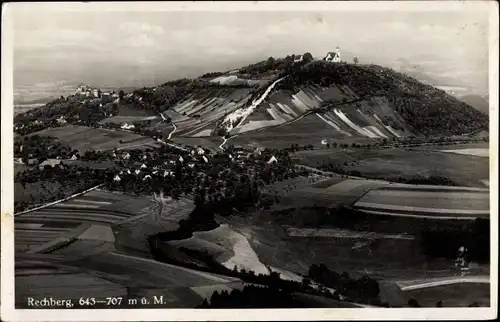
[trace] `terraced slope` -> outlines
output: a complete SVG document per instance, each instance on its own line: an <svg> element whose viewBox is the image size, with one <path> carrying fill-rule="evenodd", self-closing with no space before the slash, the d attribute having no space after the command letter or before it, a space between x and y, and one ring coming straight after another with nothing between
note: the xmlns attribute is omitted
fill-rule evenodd
<svg viewBox="0 0 500 322"><path fill-rule="evenodd" d="M231 134L241 136L252 135L270 130L270 135L275 135L281 131L290 132L288 124L293 124L312 114L319 119L312 132L320 131L322 136L329 138L353 138L388 139L414 135L458 135L467 134L487 127L489 117L438 89L421 83L414 79L379 66L369 66L342 64L330 64L322 62L314 62L281 74L249 105L235 110L219 125ZM299 133L295 132L298 139Z"/></svg>

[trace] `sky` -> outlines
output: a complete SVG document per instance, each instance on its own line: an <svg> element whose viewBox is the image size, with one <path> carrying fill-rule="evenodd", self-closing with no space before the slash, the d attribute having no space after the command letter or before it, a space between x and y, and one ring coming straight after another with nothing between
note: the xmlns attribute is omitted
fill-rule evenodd
<svg viewBox="0 0 500 322"><path fill-rule="evenodd" d="M27 95L40 95L55 87L70 89L73 83L87 83L100 86L149 86L184 77L195 77L207 72L228 70L265 59L270 56L277 57L308 52L319 58L339 46L344 59L350 61L356 55L362 64L370 62L398 69L403 67L421 71L443 85L459 85L484 90L488 88L488 20L485 12L417 11L360 11L352 12L292 11L179 12L137 11L81 11L61 12L37 11L25 12L13 10L14 50L14 92L16 97Z"/></svg>

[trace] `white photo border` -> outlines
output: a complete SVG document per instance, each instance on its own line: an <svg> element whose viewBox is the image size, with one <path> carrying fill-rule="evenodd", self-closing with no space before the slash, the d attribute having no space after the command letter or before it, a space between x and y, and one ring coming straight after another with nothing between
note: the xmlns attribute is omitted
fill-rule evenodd
<svg viewBox="0 0 500 322"><path fill-rule="evenodd" d="M53 2L8 3L2 5L2 55L1 162L1 216L1 319L8 321L206 321L230 320L234 321L323 320L471 320L496 318L498 303L498 125L498 69L499 47L498 29L499 23L498 2L494 1L324 1L296 1L244 2L229 1L225 2L123 2L57 3ZM111 11L236 11L252 11L418 11L422 12L437 11L457 12L481 10L489 12L489 56L490 176L491 268L490 272L491 302L490 308L417 308L307 309L211 309L150 309L28 310L14 309L14 240L13 217L13 104L13 37L12 12L17 11L39 13L43 11L91 11L96 12Z"/></svg>

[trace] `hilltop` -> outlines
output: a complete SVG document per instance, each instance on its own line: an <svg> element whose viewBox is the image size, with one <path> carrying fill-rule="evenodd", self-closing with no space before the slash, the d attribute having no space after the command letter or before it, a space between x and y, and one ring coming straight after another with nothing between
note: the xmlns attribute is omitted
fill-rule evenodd
<svg viewBox="0 0 500 322"><path fill-rule="evenodd" d="M167 137L205 137L212 141L211 137L237 137L242 142L255 141L253 136L265 137L268 130L275 135L292 135L298 137L306 134L310 140L329 139L348 142L355 140L383 140L417 136L424 137L442 137L471 134L487 128L489 116L460 100L432 86L424 84L409 76L381 66L360 64L330 63L319 60L312 60L312 56L304 54L299 62L293 55L278 59L272 58L231 71L207 73L195 79L182 79L165 83L154 87L144 87L127 93L121 91L119 97L104 96L88 97L76 94L60 98L41 107L15 117L16 125L28 126L34 122L56 126L56 120L63 115L69 124L119 127L127 123L133 124L142 135L146 132ZM44 125L37 124L36 130L43 129Z"/></svg>

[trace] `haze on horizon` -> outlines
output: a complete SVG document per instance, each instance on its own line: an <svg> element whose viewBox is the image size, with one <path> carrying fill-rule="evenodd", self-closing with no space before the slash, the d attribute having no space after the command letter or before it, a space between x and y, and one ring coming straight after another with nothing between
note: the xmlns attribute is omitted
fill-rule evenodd
<svg viewBox="0 0 500 322"><path fill-rule="evenodd" d="M29 14L13 11L14 39L14 92L16 98L37 98L50 88L71 88L67 83L73 84L82 82L100 86L148 86L183 77L195 77L207 72L228 70L266 59L270 56L283 57L289 54L309 52L319 59L340 45L344 60L351 62L354 55L363 63L371 62L398 69L403 65L418 65L418 69L444 85L464 86L479 91L488 91L488 17L486 12L287 12L126 12L111 11L91 12L40 12Z"/></svg>

